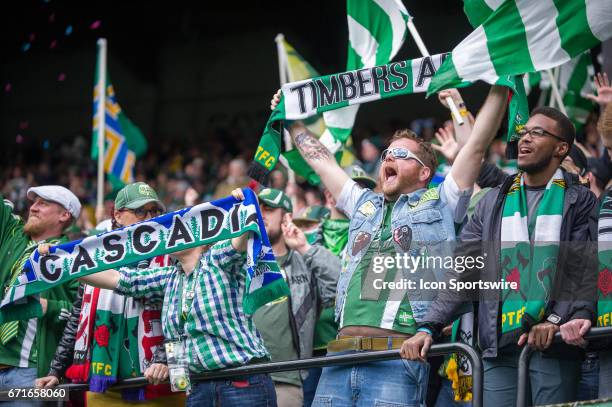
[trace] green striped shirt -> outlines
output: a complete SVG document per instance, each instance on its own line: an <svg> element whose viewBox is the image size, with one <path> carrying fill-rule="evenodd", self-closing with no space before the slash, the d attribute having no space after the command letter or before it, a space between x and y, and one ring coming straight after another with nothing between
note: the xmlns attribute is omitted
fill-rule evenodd
<svg viewBox="0 0 612 407"><path fill-rule="evenodd" d="M250 317L243 312L242 301L245 288L246 274L244 256L233 249L229 240L215 245L202 255L199 266L187 276L178 262L175 266L141 270L120 269L120 278L116 291L122 295L155 299L163 298L162 323L164 336L168 340L183 339L190 364L190 371L197 373L233 366L244 365L254 358L267 358L268 354L261 338ZM194 287L192 304L184 321L181 317L183 290L186 286Z"/></svg>

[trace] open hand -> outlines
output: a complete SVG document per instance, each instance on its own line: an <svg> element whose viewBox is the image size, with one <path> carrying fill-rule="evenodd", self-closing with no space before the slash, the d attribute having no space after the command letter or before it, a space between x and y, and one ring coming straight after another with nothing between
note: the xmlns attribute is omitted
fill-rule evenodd
<svg viewBox="0 0 612 407"><path fill-rule="evenodd" d="M595 86L597 91L597 95L590 94L585 96L589 99L599 104L603 109L607 104L612 103L612 88L610 85L610 81L606 73L597 73L594 78Z"/></svg>
<svg viewBox="0 0 612 407"><path fill-rule="evenodd" d="M442 154L447 160L451 164L453 163L456 157L460 150L459 144L457 142L455 138L454 132L452 128L449 129L442 127L436 131L435 135L436 139L439 143L439 145L431 143L432 148Z"/></svg>

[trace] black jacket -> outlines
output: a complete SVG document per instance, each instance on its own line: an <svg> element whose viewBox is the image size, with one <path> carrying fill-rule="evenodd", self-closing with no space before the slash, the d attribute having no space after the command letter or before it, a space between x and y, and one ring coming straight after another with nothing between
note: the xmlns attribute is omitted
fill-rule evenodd
<svg viewBox="0 0 612 407"><path fill-rule="evenodd" d="M562 323L578 318L593 319L595 312L591 291L595 286L596 253L593 244L587 242L596 240L592 234L592 218L596 212L597 202L596 197L588 188L579 184L576 177L564 171L564 177L568 187L565 193L562 224L560 234L560 246L557 272L553 284L553 294L555 301L550 301L547 305L546 316L552 313L559 315ZM505 196L512 183L514 176L504 175L491 169L488 180L503 179L503 183L490 190L477 205L474 214L461 232L457 255L468 255L477 256L482 254L481 249L486 252L485 267L477 272L465 272L454 277L463 280L501 281L500 249L501 223ZM483 357L496 357L498 350L498 317L500 301L500 291L482 290L478 294L479 307L478 324L478 338ZM446 325L451 322L452 317L465 298L454 290L444 290L432 304L423 324L437 334Z"/></svg>

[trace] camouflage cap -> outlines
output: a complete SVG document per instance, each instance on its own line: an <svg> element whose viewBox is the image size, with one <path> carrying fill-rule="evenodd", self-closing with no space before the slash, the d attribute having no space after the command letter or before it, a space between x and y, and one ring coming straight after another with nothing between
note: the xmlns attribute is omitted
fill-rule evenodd
<svg viewBox="0 0 612 407"><path fill-rule="evenodd" d="M258 196L260 203L273 208L282 208L290 213L293 211L291 199L282 191L277 189L270 188L266 188L259 192Z"/></svg>
<svg viewBox="0 0 612 407"><path fill-rule="evenodd" d="M371 177L360 167L356 165L353 165L346 168L345 167L345 171L354 181L363 186L370 189L374 189L377 184L376 180Z"/></svg>
<svg viewBox="0 0 612 407"><path fill-rule="evenodd" d="M296 217L293 218L293 221L298 227L306 225L311 225L322 221L330 216L330 211L325 207L318 205L314 205L306 208Z"/></svg>

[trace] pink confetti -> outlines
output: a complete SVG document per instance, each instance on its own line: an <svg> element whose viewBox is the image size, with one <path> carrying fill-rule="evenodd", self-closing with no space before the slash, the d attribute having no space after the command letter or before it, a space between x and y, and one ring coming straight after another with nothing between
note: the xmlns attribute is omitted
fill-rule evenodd
<svg viewBox="0 0 612 407"><path fill-rule="evenodd" d="M101 24L101 21L99 20L97 20L91 24L90 27L91 30L94 30L99 28Z"/></svg>
<svg viewBox="0 0 612 407"><path fill-rule="evenodd" d="M60 73L57 80L61 82L62 82L66 79L66 75L64 73Z"/></svg>
<svg viewBox="0 0 612 407"><path fill-rule="evenodd" d="M22 135L20 134L19 133L16 137L16 143L19 144L23 143L24 139Z"/></svg>
<svg viewBox="0 0 612 407"><path fill-rule="evenodd" d="M50 49L54 49L56 47L57 43L57 41L56 40L52 40L49 46Z"/></svg>
<svg viewBox="0 0 612 407"><path fill-rule="evenodd" d="M4 91L6 92L10 92L12 88L12 87L11 83L6 83L4 87Z"/></svg>
<svg viewBox="0 0 612 407"><path fill-rule="evenodd" d="M36 37L35 33L30 33L29 37L29 41L32 42L34 41Z"/></svg>
<svg viewBox="0 0 612 407"><path fill-rule="evenodd" d="M53 23L55 20L55 15L56 14L52 13L50 14L48 19L49 23Z"/></svg>

